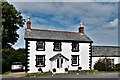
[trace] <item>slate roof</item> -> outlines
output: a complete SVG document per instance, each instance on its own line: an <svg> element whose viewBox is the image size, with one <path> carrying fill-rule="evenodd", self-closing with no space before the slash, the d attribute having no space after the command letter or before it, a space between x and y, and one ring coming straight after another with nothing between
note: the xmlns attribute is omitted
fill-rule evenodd
<svg viewBox="0 0 120 80"><path fill-rule="evenodd" d="M114 57L114 56L118 57L119 56L120 58L120 47L116 46L92 46L92 56L95 57L95 56L100 57L105 57L103 56L110 57Z"/></svg>
<svg viewBox="0 0 120 80"><path fill-rule="evenodd" d="M48 60L53 61L61 57L67 60L68 61L70 60L64 56L63 55L59 53L60 54L57 54Z"/></svg>
<svg viewBox="0 0 120 80"><path fill-rule="evenodd" d="M29 29L25 29L25 39L39 39L54 40L59 40L74 41L79 41L92 42L92 41L86 34L82 35L78 32L70 32L60 31L46 30L33 29L27 30Z"/></svg>

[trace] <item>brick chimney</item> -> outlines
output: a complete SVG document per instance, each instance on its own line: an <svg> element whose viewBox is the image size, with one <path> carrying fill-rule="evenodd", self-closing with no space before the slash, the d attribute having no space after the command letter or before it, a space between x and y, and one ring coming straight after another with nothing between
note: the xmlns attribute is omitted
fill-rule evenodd
<svg viewBox="0 0 120 80"><path fill-rule="evenodd" d="M31 29L31 24L30 17L28 15L27 25L27 29Z"/></svg>
<svg viewBox="0 0 120 80"><path fill-rule="evenodd" d="M84 26L82 22L81 21L80 26L78 29L79 29L79 33L84 33Z"/></svg>

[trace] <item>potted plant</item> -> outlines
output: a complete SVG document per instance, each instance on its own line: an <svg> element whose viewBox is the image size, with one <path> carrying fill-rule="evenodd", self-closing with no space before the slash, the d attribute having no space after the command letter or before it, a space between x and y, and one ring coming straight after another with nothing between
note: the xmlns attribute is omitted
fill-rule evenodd
<svg viewBox="0 0 120 80"><path fill-rule="evenodd" d="M78 71L81 71L82 67L78 67Z"/></svg>
<svg viewBox="0 0 120 80"><path fill-rule="evenodd" d="M56 74L56 70L57 69L53 68L53 74Z"/></svg>
<svg viewBox="0 0 120 80"><path fill-rule="evenodd" d="M38 68L39 73L43 73L41 66L40 68Z"/></svg>
<svg viewBox="0 0 120 80"><path fill-rule="evenodd" d="M67 75L68 71L68 68L65 68L65 72Z"/></svg>

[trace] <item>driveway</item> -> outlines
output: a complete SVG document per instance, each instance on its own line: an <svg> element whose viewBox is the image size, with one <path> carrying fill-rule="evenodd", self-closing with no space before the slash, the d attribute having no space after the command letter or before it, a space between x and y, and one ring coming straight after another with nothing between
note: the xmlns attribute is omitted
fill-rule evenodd
<svg viewBox="0 0 120 80"><path fill-rule="evenodd" d="M11 72L10 74L6 75L0 75L0 78L18 78L22 77L26 75L25 72Z"/></svg>

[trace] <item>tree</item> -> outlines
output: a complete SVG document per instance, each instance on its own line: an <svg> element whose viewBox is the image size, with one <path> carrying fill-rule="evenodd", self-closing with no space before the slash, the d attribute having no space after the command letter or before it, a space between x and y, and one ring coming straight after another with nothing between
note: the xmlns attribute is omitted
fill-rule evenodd
<svg viewBox="0 0 120 80"><path fill-rule="evenodd" d="M95 62L94 69L100 71L105 71L106 69L106 64L105 59L99 59L96 63Z"/></svg>
<svg viewBox="0 0 120 80"><path fill-rule="evenodd" d="M13 45L14 45L16 41L17 43L17 41L19 37L19 36L16 31L20 28L18 27L23 27L25 21L22 16L20 11L17 11L15 7L11 4L10 4L7 2L2 2L2 29L1 27L2 31L1 29L2 33L2 48L5 49L5 48L9 48Z"/></svg>
<svg viewBox="0 0 120 80"><path fill-rule="evenodd" d="M112 60L111 62L112 59L107 58L109 59L105 58L102 58L104 59L99 59L94 65L94 69L96 70L103 71L114 70L114 64Z"/></svg>
<svg viewBox="0 0 120 80"><path fill-rule="evenodd" d="M16 50L12 48L8 48L4 50L3 49L2 59L3 57L2 62L2 73L7 72L5 71L10 71L11 67L11 64L14 62L22 62L22 63L25 67L25 50L26 49L22 48Z"/></svg>

